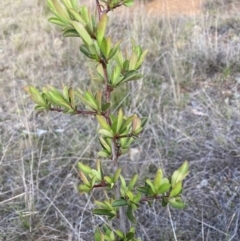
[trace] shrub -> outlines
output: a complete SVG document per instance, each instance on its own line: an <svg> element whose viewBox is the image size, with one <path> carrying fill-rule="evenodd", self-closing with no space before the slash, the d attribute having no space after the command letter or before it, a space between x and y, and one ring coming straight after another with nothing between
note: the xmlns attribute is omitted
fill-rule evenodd
<svg viewBox="0 0 240 241"><path fill-rule="evenodd" d="M113 240L137 240L135 233L135 226L137 219L134 213L142 203L146 202L150 204L154 200L159 201L163 207L170 205L176 208L181 208L185 206L181 198L182 186L183 179L189 174L188 162L184 162L170 177L164 177L162 169L158 168L154 179L146 178L141 186L137 186L138 174L134 174L128 182L125 177L120 166L119 157L127 153L131 145L142 132L147 121L147 117L140 117L135 114L126 116L121 108L116 115L112 110L112 101L115 90L130 81L135 81L143 77L139 70L148 51L144 50L132 39L132 51L124 51L120 50L121 39L114 44L111 38L107 36L106 31L109 17L108 12L123 5L129 7L133 5L133 0L96 0L96 14L85 6L78 6L76 0L48 0L48 6L55 16L50 18L49 22L62 26L63 37L76 37L81 39L82 43L80 50L94 65L95 70L93 80L101 84L102 88L94 94L91 89L85 91L66 86L60 91L52 86L43 87L41 91L32 86L24 87L36 104L35 109L41 111L56 111L74 115L87 115L94 116L99 126L97 131L101 148L97 153L96 168L92 168L82 162L78 162L79 174L82 182L78 187L80 194L89 193L94 189L101 188L105 189L106 198L95 201L96 207L92 212L96 215L107 217L106 224L101 228L95 228L94 238L96 241ZM115 170L112 174L105 174L101 159L110 159ZM131 226L127 227L127 219L131 222Z"/></svg>

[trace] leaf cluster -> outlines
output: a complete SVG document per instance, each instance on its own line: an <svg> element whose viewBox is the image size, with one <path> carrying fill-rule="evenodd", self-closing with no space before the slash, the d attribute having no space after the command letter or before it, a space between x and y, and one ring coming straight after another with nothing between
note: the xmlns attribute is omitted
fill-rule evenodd
<svg viewBox="0 0 240 241"><path fill-rule="evenodd" d="M98 159L97 164L97 170L91 168L83 163L79 162L78 166L80 170L80 176L84 184L79 186L79 191L82 193L88 193L94 188L103 187L107 187L110 191L117 183L120 177L120 191L121 197L118 199L110 199L102 201L96 201L95 204L100 208L92 210L95 215L107 216L109 220L114 218L118 218L118 209L122 207L126 207L126 215L132 223L136 223L136 219L133 212L138 208L141 202L148 202L150 205L153 200L160 200L163 207L167 206L169 204L173 207L180 209L184 208L185 205L181 198L182 186L182 182L189 172L189 166L186 160L178 169L174 171L171 177L164 177L163 174L162 169L159 168L153 180L147 178L145 181L144 186L135 187L139 176L136 174L132 176L131 180L127 183L125 179L121 174L121 170L119 167L112 177L104 176L101 163ZM89 179L84 175L84 173L88 175ZM98 184L95 185L97 180Z"/></svg>
<svg viewBox="0 0 240 241"><path fill-rule="evenodd" d="M135 236L135 228L133 227L132 226L129 230L125 235L121 230L113 230L108 226L104 225L101 229L99 228L96 229L94 236L95 241L132 241L140 241L140 239L136 239Z"/></svg>
<svg viewBox="0 0 240 241"><path fill-rule="evenodd" d="M98 133L102 135L99 139L102 149L98 154L98 156L109 158L112 156L112 138L114 141L114 145L116 145L116 151L118 157L123 154L127 153L131 144L134 140L141 132L147 120L146 118L140 118L135 114L128 117L124 116L123 111L120 109L117 116L111 115L109 116L111 124L108 124L107 119L100 115L96 116L98 122L100 126Z"/></svg>
<svg viewBox="0 0 240 241"><path fill-rule="evenodd" d="M143 76L138 71L142 64L147 53L147 50L143 51L141 47L136 44L134 40L132 42L132 53L128 56L127 52L125 57L119 47L122 41L120 39L117 43L113 44L111 38L105 36L109 17L107 16L107 12L122 5L129 6L133 5L133 0L118 0L100 1L104 4L105 8L102 12L99 22L96 16L91 14L89 10L86 6L78 6L75 0L48 0L48 5L56 17L50 17L49 22L62 26L63 36L68 37L80 37L83 43L80 47L80 51L87 57L97 63L96 74L93 79L104 84L106 83L106 74L108 78L107 84L113 88L115 88L120 85L129 81L139 79Z"/></svg>

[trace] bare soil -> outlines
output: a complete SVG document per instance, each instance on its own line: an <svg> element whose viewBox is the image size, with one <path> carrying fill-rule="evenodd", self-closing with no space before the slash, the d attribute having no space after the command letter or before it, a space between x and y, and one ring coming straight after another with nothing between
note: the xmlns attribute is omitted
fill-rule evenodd
<svg viewBox="0 0 240 241"><path fill-rule="evenodd" d="M172 15L180 15L178 14L192 15L199 14L201 10L202 2L202 0L186 0L182 1L176 0L154 0L146 4L146 11L151 14L158 14L171 16Z"/></svg>

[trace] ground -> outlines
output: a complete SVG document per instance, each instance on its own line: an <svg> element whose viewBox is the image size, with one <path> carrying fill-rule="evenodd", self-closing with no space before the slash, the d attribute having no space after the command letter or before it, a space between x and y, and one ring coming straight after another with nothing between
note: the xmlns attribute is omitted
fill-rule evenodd
<svg viewBox="0 0 240 241"><path fill-rule="evenodd" d="M141 177L153 176L158 167L162 167L168 175L185 160L189 161L190 173L184 184L184 191L182 195L188 206L183 210L163 209L156 201L151 207L143 205L137 215L138 219L137 234L144 241L201 241L240 241L240 235L240 120L240 23L239 0L216 0L204 1L200 6L198 1L184 1L184 6L178 1L167 1L162 5L160 0L150 1L143 7L141 0L140 6L127 11L119 10L110 16L109 34L115 39L122 38L124 46L128 46L132 37L144 47L150 49L143 67L144 78L139 82L133 82L121 89L125 97L116 92L114 98L127 113L136 113L149 118L146 128L129 153L120 160L125 175L130 176L137 171ZM35 112L33 103L23 89L27 85L33 85L39 88L49 83L61 89L62 84L83 89L99 87L91 79L92 70L86 60L78 51L80 43L77 39L62 38L60 28L48 23L47 18L51 15L44 1L11 0L1 3L0 34L0 230L0 241L51 241L58 240L81 241L92 240L92 228L102 224L102 220L93 216L90 211L93 207L93 200L101 195L98 191L88 196L78 194L76 187L80 182L76 165L79 160L93 166L99 147L95 132L96 124L94 119L65 115L53 112ZM112 171L108 161L104 161L104 166ZM163 5L167 10L167 14L161 14Z"/></svg>
<svg viewBox="0 0 240 241"><path fill-rule="evenodd" d="M194 15L199 14L201 10L202 0L187 0L183 1L175 0L153 0L155 1L150 1L145 5L146 11L150 14L155 14L162 15L162 14L171 16L172 15L185 15L183 14L190 15Z"/></svg>

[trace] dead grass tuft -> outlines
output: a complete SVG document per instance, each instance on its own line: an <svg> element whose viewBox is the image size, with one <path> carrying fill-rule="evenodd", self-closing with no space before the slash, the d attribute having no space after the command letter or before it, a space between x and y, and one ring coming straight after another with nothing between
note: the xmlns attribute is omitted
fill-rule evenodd
<svg viewBox="0 0 240 241"><path fill-rule="evenodd" d="M128 112L134 112L150 117L145 132L135 145L130 155L121 159L121 163L127 176L139 171L141 177L152 175L158 166L163 166L166 173L170 173L185 160L189 160L191 168L191 175L186 181L183 195L189 207L182 211L163 209L155 202L151 208L144 204L138 214L139 220L138 235L144 240L207 240L236 241L240 239L239 227L240 159L240 117L239 28L238 11L235 7L235 15L214 11L214 16L208 13L192 17L173 17L169 18L129 15L133 22L131 26L127 26L126 16L120 14L120 18L112 20L112 26L108 31L117 38L122 37L126 46L130 44L129 37L137 38L150 51L143 70L146 76L139 84L132 83L125 88L126 96L121 103ZM3 3L1 11L0 28L0 85L1 102L0 109L0 236L1 240L37 240L41 241L54 240L91 240L92 228L102 224L102 220L92 216L90 210L93 206L93 200L100 195L96 192L89 196L80 196L76 190L76 185L79 181L76 164L79 159L92 165L97 147L94 120L75 116L70 117L55 113L38 113L34 111L34 105L21 88L30 84L40 87L49 83L57 87L63 84L84 87L92 84L85 59L76 50L79 43L75 40L63 39L58 29L47 22L48 9L41 1L9 1Z"/></svg>

